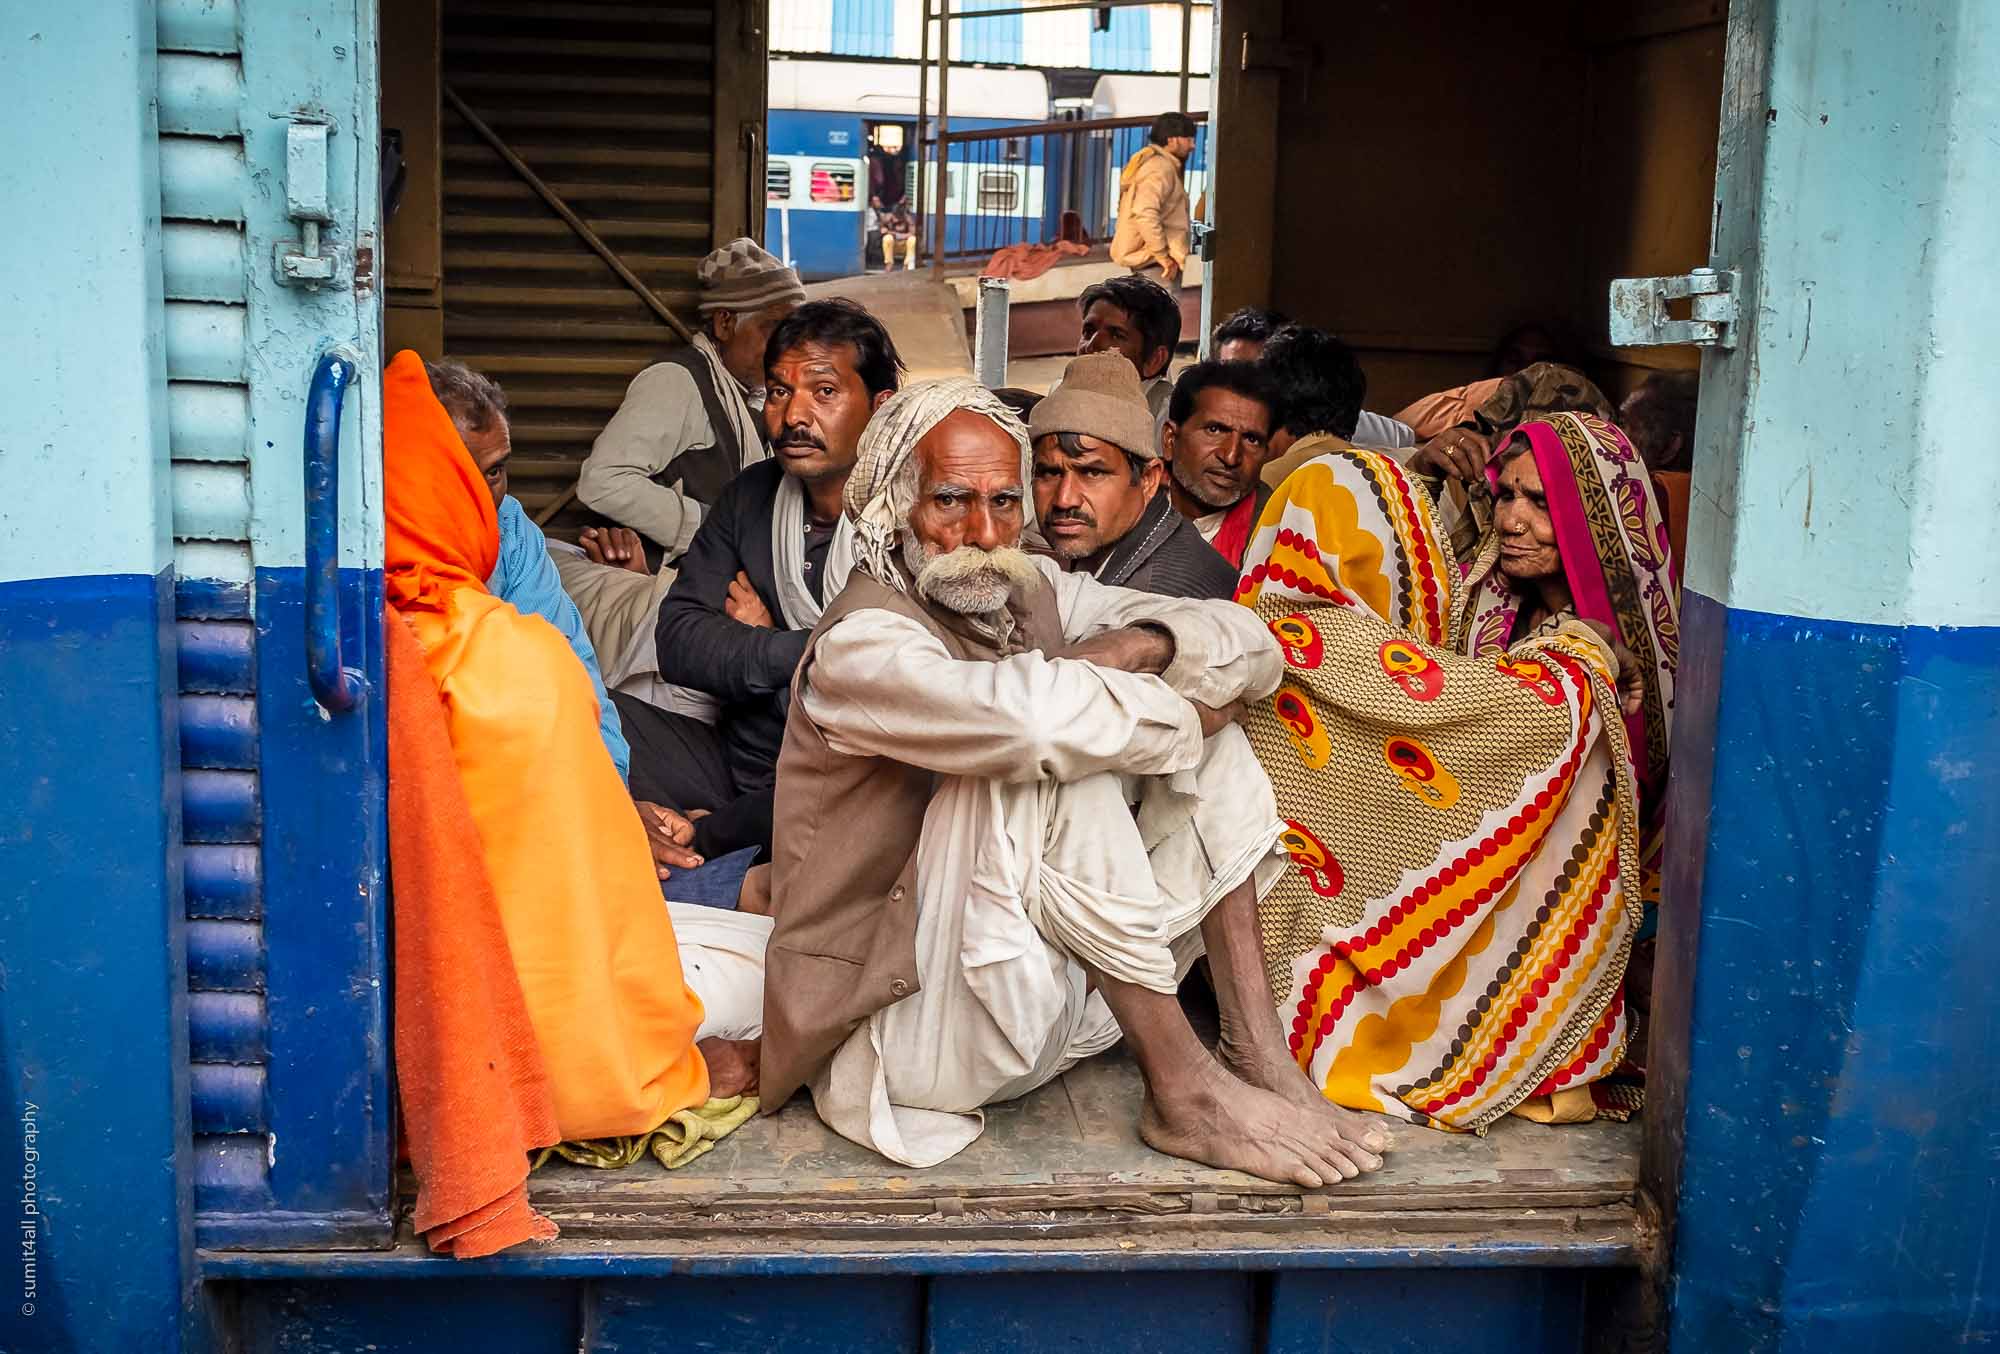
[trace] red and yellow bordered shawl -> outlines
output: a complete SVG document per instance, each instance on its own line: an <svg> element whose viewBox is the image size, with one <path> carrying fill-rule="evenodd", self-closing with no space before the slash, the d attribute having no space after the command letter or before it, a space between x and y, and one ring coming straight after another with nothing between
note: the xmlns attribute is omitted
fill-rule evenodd
<svg viewBox="0 0 2000 1354"><path fill-rule="evenodd" d="M1616 705L1603 648L1585 633L1557 632L1494 655L1468 656L1451 641L1467 619L1457 566L1440 542L1429 495L1387 455L1346 449L1301 466L1269 502L1250 545L1238 598L1269 622L1287 661L1286 681L1250 717L1250 737L1276 792L1293 866L1258 908L1267 965L1298 1062L1334 1102L1450 1129L1478 1131L1516 1108L1543 1118L1581 1119L1622 1105L1590 1088L1622 1061L1629 1029L1620 989L1639 918L1635 784Z"/></svg>

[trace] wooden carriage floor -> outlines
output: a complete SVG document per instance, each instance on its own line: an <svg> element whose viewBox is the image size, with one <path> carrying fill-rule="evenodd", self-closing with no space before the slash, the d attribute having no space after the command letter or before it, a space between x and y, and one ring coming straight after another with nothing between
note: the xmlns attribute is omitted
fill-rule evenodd
<svg viewBox="0 0 2000 1354"><path fill-rule="evenodd" d="M904 1169L844 1140L822 1124L803 1093L776 1116L755 1118L699 1160L671 1173L649 1158L622 1171L600 1171L552 1161L531 1179L531 1197L562 1229L560 1249L752 1255L812 1244L817 1251L935 1250L939 1247L1222 1250L1337 1245L1342 1249L1518 1251L1580 1264L1630 1264L1640 1259L1644 1241L1636 1201L1638 1123L1545 1127L1509 1118L1482 1138L1392 1124L1393 1143L1383 1170L1311 1192L1154 1153L1136 1135L1142 1081L1123 1048L1086 1062L1027 1098L989 1110L984 1136L954 1159L928 1170ZM411 1246L406 1211L399 1241Z"/></svg>

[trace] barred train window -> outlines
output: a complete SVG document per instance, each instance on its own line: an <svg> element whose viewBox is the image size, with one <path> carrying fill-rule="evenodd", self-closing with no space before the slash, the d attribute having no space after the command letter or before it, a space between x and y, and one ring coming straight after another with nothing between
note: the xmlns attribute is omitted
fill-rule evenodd
<svg viewBox="0 0 2000 1354"><path fill-rule="evenodd" d="M855 196L856 170L852 163L830 162L814 162L811 167L810 199L816 203L841 203L853 201Z"/></svg>
<svg viewBox="0 0 2000 1354"><path fill-rule="evenodd" d="M787 161L778 160L767 163L767 196L769 200L781 202L788 201L792 191L792 165Z"/></svg>
<svg viewBox="0 0 2000 1354"><path fill-rule="evenodd" d="M1019 200L1020 180L1015 173L1005 170L990 170L980 172L978 183L978 210L982 212L1011 212L1016 210Z"/></svg>

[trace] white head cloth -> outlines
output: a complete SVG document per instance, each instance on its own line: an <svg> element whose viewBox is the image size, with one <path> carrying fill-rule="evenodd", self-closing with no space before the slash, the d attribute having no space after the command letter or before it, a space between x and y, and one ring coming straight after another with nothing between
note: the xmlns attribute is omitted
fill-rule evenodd
<svg viewBox="0 0 2000 1354"><path fill-rule="evenodd" d="M984 385L970 378L953 377L913 383L896 393L874 414L861 437L856 464L846 483L843 504L855 530L855 567L896 591L906 591L906 583L895 564L901 552L900 534L914 505L914 483L904 472L919 440L947 416L960 408L988 418L1015 440L1020 452L1025 515L1031 521L1029 442L1026 429L1014 412Z"/></svg>

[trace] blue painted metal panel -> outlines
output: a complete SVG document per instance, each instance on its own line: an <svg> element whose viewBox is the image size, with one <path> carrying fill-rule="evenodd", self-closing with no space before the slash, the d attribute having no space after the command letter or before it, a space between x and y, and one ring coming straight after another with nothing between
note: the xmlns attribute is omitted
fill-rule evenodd
<svg viewBox="0 0 2000 1354"><path fill-rule="evenodd" d="M175 581L175 614L181 620L247 620L251 613L251 590L248 583L221 579L177 577Z"/></svg>
<svg viewBox="0 0 2000 1354"><path fill-rule="evenodd" d="M233 843L254 842L258 838L260 815L257 778L253 772L195 769L182 775L184 839L191 843Z"/></svg>
<svg viewBox="0 0 2000 1354"><path fill-rule="evenodd" d="M1023 16L1016 13L987 19L966 19L956 25L953 46L953 60L974 63L1017 64L1023 62ZM1019 9L1018 0L965 0L956 8L967 14L996 9Z"/></svg>
<svg viewBox="0 0 2000 1354"><path fill-rule="evenodd" d="M179 703L183 767L206 769L255 769L258 752L258 735L254 700L246 695L184 694Z"/></svg>
<svg viewBox="0 0 2000 1354"><path fill-rule="evenodd" d="M2000 847L2000 630L1872 627L1736 611L1689 591L1682 611L1689 652L1711 654L1720 677L1683 690L1675 748L1713 740L1712 761L1677 766L1670 809L1674 822L1707 824L1706 845L1674 862L1667 895L1689 906L1662 910L1666 972L1694 970L1689 1045L1671 1071L1684 1079L1685 1143L1676 1232L1674 1335L1677 1349L1932 1349L2000 1341L2000 1286L1984 1262L2000 1242L2000 1193L1992 1126L2000 1120L2000 1079L1992 1074L1992 1048L2000 1032L2000 935L1991 924Z"/></svg>
<svg viewBox="0 0 2000 1354"><path fill-rule="evenodd" d="M283 1286L249 1285L240 1289L239 1334L241 1354L421 1354L458 1350L513 1354L541 1351L575 1354L579 1347L578 1294L572 1286L559 1284L502 1286L461 1279L440 1279L417 1290L401 1285L326 1283ZM683 1333L701 1329L713 1314L687 1313ZM682 1343L650 1348L680 1350ZM739 1346L743 1354L752 1354L755 1346Z"/></svg>
<svg viewBox="0 0 2000 1354"><path fill-rule="evenodd" d="M832 0L830 52L843 55L890 56L895 55L895 0Z"/></svg>
<svg viewBox="0 0 2000 1354"><path fill-rule="evenodd" d="M581 1354L642 1354L670 1348L678 1354L736 1354L756 1350L784 1350L791 1354L898 1354L925 1349L923 1285L915 1278L833 1278L713 1279L688 1278L594 1284L588 1291ZM927 1347L941 1351L959 1346L934 1342Z"/></svg>
<svg viewBox="0 0 2000 1354"><path fill-rule="evenodd" d="M1586 1275L1577 1271L1548 1270L1452 1271L1365 1273L1300 1270L1273 1275L1268 1300L1267 1354L1520 1354L1523 1350L1545 1354L1585 1348Z"/></svg>
<svg viewBox="0 0 2000 1354"><path fill-rule="evenodd" d="M8 693L12 717L0 722L0 783L8 787L11 809L0 817L0 1092L7 1122L6 1297L0 1304L0 1350L90 1351L176 1347L193 1301L192 1239L189 1233L189 1091L182 1053L187 1035L183 937L173 847L178 835L168 577L109 575L0 583L0 690Z"/></svg>
<svg viewBox="0 0 2000 1354"><path fill-rule="evenodd" d="M267 1134L198 1135L194 1141L194 1178L198 1205L208 1213L267 1213L273 1206L268 1180L269 1151Z"/></svg>
<svg viewBox="0 0 2000 1354"><path fill-rule="evenodd" d="M254 629L250 624L193 620L178 622L178 673L181 691L247 694L255 689Z"/></svg>
<svg viewBox="0 0 2000 1354"><path fill-rule="evenodd" d="M189 845L182 856L187 915L192 919L213 918L256 920L262 916L261 868L256 847L247 844Z"/></svg>
<svg viewBox="0 0 2000 1354"><path fill-rule="evenodd" d="M1125 7L1109 10L1109 27L1100 31L1093 23L1090 54L1093 67L1101 71L1123 70L1146 71L1152 69L1150 14L1145 8Z"/></svg>
<svg viewBox="0 0 2000 1354"><path fill-rule="evenodd" d="M259 1133L266 1122L264 1099L266 1080L262 1066L195 1062L191 1072L191 1101L194 1132L201 1134Z"/></svg>
<svg viewBox="0 0 2000 1354"><path fill-rule="evenodd" d="M1021 1350L1142 1350L1152 1354L1251 1354L1257 1347L1255 1278L1250 1274L1197 1272L1180 1274L1122 1273L1079 1275L1008 1274L979 1277L940 1277L929 1284L929 1348L975 1354L1009 1354Z"/></svg>
<svg viewBox="0 0 2000 1354"><path fill-rule="evenodd" d="M187 925L188 975L191 986L197 991L236 992L261 992L265 985L265 965L262 928L251 922L212 920L192 920Z"/></svg>
<svg viewBox="0 0 2000 1354"><path fill-rule="evenodd" d="M234 1285L245 1351L415 1350L447 1330L455 1342L525 1354L633 1354L668 1349L696 1354L773 1350L851 1354L1013 1354L1017 1351L1139 1351L1162 1354L1578 1354L1593 1334L1586 1314L1588 1271L1440 1268L1362 1272L1297 1269L1266 1273L1211 1269L1122 1271L1116 1259L1090 1273L970 1272L925 1280L915 1275L737 1279L665 1276L648 1280L555 1279L506 1285L464 1277L462 1270L423 1284L324 1279Z"/></svg>
<svg viewBox="0 0 2000 1354"><path fill-rule="evenodd" d="M203 1216L199 1233L205 1244L268 1246L379 1242L387 1238L392 1166L387 1024L385 738L381 645L382 581L378 570L341 570L338 595L343 661L361 672L366 694L357 710L328 718L314 699L308 680L303 569L259 570L256 603L263 816L262 865L264 976L269 1018L270 1213L260 1217Z"/></svg>
<svg viewBox="0 0 2000 1354"><path fill-rule="evenodd" d="M189 1006L190 1048L194 1061L239 1064L261 1064L267 1057L265 1001L260 993L205 991L191 993Z"/></svg>

